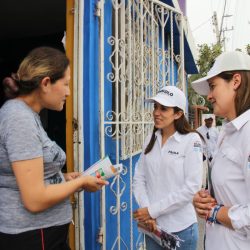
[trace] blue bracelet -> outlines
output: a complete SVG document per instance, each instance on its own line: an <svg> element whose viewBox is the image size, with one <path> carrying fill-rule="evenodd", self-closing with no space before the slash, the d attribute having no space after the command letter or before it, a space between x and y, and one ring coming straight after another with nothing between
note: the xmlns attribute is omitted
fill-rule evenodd
<svg viewBox="0 0 250 250"><path fill-rule="evenodd" d="M213 208L212 213L212 214L208 219L207 217L207 221L211 224L215 224L214 223L218 224L222 224L217 220L216 216L217 218L217 214L221 207L225 205L220 204L218 205L217 205Z"/></svg>
<svg viewBox="0 0 250 250"><path fill-rule="evenodd" d="M220 224L221 224L217 219L217 214L221 207L225 205L219 204L221 205L217 205L214 211L214 215L215 223Z"/></svg>

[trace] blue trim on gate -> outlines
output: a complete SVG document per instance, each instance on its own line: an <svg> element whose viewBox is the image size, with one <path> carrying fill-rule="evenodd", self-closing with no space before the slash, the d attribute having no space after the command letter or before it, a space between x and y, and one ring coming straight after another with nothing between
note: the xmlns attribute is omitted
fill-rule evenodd
<svg viewBox="0 0 250 250"><path fill-rule="evenodd" d="M99 117L99 44L99 22L98 17L94 15L96 7L97 0L88 0L84 2L84 63L83 67L84 77L83 91L84 123L84 170L100 158ZM101 245L96 241L98 232L100 225L100 192L92 194L85 192L84 196L85 200L85 215L84 219L85 235L85 248L93 250L100 249ZM116 205L116 201L112 192L107 187L106 203L107 223L108 232L107 233L107 249L111 249L117 235L116 226L116 216L110 216L109 206ZM111 46L107 42L107 37L104 38L105 49L105 53L104 57L105 63L105 111L112 110L112 83L108 81L106 74L111 71L111 65L109 61ZM129 207L129 202L127 210L121 213L121 235L125 242L130 246L130 242ZM111 34L112 9L111 0L105 0L105 14L106 18L104 26L105 30L104 34ZM110 156L112 163L115 163L115 141L111 137L105 140L106 153ZM127 186L120 202L129 201L130 188L129 190L129 170L127 174L122 177ZM191 53L185 39L185 58L192 61L194 59L190 57ZM138 234L137 230L135 226L135 221L133 226L134 243L135 245ZM132 159L134 166L139 157L138 155ZM129 167L129 160L122 162L125 166ZM174 74L176 79L177 73L175 64ZM178 41L174 40L177 50L178 48ZM133 198L133 206L136 206L134 200ZM191 64L190 70L194 69ZM170 1L163 1L169 4ZM110 232L110 228L115 229Z"/></svg>
<svg viewBox="0 0 250 250"><path fill-rule="evenodd" d="M99 70L98 60L99 56L98 45L99 40L98 27L99 23L98 17L94 15L96 6L96 1L92 0L84 1L84 75L83 92L84 122L84 169L88 168L92 164L99 159L100 152L99 143L99 78ZM96 239L100 225L100 192L94 193L89 193L85 192L84 196L85 204L85 214L84 218L85 236L85 249L100 249L100 247L96 240Z"/></svg>

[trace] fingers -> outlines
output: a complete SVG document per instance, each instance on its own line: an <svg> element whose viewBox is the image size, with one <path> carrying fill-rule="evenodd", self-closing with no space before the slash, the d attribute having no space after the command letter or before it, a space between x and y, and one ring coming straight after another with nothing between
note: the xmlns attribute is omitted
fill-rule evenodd
<svg viewBox="0 0 250 250"><path fill-rule="evenodd" d="M101 190L103 187L104 186L108 185L109 183L109 182L100 178L96 178L97 180L96 179L97 184L96 182L97 188L97 190Z"/></svg>
<svg viewBox="0 0 250 250"><path fill-rule="evenodd" d="M149 230L149 231L153 232L153 231L157 230L156 220L151 217L148 212L148 208L147 207L145 208L140 208L134 211L133 214L133 218L139 222L144 223L144 224Z"/></svg>
<svg viewBox="0 0 250 250"><path fill-rule="evenodd" d="M203 189L199 191L199 193L200 197L206 199L204 200L211 203L215 203L216 201L210 194L208 190L205 190Z"/></svg>
<svg viewBox="0 0 250 250"><path fill-rule="evenodd" d="M145 223L148 229L152 232L155 232L153 231L157 230L156 221L153 219L148 219L150 220L146 220Z"/></svg>
<svg viewBox="0 0 250 250"><path fill-rule="evenodd" d="M134 211L133 214L134 219L138 221L139 222L145 222L147 220L152 219L148 212L148 208L146 207L144 208L140 208Z"/></svg>
<svg viewBox="0 0 250 250"><path fill-rule="evenodd" d="M193 204L195 208L196 212L200 218L202 218L206 219L208 216L212 208L216 203L216 200L209 194L207 190L200 190L200 191L196 193L193 199Z"/></svg>
<svg viewBox="0 0 250 250"><path fill-rule="evenodd" d="M152 232L154 231L154 224L153 220L146 220L145 223L148 229Z"/></svg>
<svg viewBox="0 0 250 250"><path fill-rule="evenodd" d="M195 208L195 209L197 213L200 218L207 219L208 216L210 212L210 210L205 209Z"/></svg>
<svg viewBox="0 0 250 250"><path fill-rule="evenodd" d="M133 217L134 219L139 221L140 216L140 212L137 211L139 210L135 210L133 213Z"/></svg>
<svg viewBox="0 0 250 250"><path fill-rule="evenodd" d="M90 192L94 192L99 190L103 188L102 187L109 184L109 182L100 178L99 178L92 176L81 176L82 180L84 181L82 186L84 190Z"/></svg>
<svg viewBox="0 0 250 250"><path fill-rule="evenodd" d="M209 197L210 195L208 190L206 189L201 189L198 193L199 196L205 198L205 197Z"/></svg>
<svg viewBox="0 0 250 250"><path fill-rule="evenodd" d="M102 186L110 184L109 183L109 182L100 178L97 178L97 183Z"/></svg>
<svg viewBox="0 0 250 250"><path fill-rule="evenodd" d="M194 197L193 199L193 203L196 207L196 204L204 204L208 203L212 204L216 204L216 200L206 191L208 190L202 190L198 192L197 192Z"/></svg>
<svg viewBox="0 0 250 250"><path fill-rule="evenodd" d="M100 178L96 178L95 182L96 186L95 184L96 190L94 191L100 190L104 187L102 186L105 186L109 184L109 182Z"/></svg>
<svg viewBox="0 0 250 250"><path fill-rule="evenodd" d="M75 178L80 177L82 174L79 172L74 172L74 174Z"/></svg>
<svg viewBox="0 0 250 250"><path fill-rule="evenodd" d="M66 181L70 181L75 179L79 177L80 175L81 177L81 173L77 172L68 172L70 173L65 173L63 174Z"/></svg>

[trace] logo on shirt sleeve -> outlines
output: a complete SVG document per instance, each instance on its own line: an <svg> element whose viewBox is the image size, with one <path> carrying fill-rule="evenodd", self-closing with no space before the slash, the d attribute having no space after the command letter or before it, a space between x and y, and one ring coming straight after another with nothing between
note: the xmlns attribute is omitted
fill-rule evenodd
<svg viewBox="0 0 250 250"><path fill-rule="evenodd" d="M250 154L248 158L248 162L247 165L249 171L250 169Z"/></svg>
<svg viewBox="0 0 250 250"><path fill-rule="evenodd" d="M195 152L202 152L202 146L200 142L199 141L195 141L197 142L194 142L193 149Z"/></svg>

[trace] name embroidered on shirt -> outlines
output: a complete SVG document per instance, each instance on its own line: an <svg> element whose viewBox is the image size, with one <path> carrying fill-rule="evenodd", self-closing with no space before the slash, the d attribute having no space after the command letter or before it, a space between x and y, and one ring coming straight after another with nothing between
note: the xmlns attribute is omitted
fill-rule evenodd
<svg viewBox="0 0 250 250"><path fill-rule="evenodd" d="M170 154L178 155L180 153L175 151L170 150L167 152Z"/></svg>

